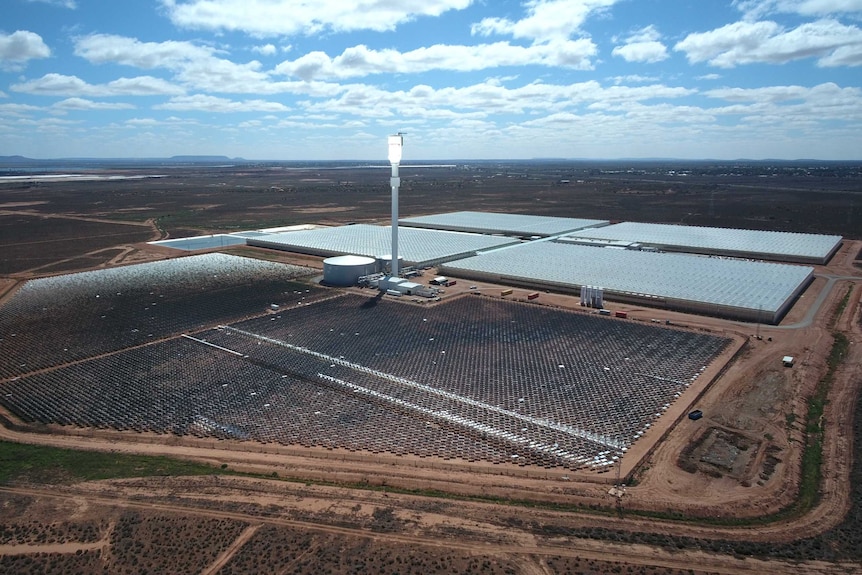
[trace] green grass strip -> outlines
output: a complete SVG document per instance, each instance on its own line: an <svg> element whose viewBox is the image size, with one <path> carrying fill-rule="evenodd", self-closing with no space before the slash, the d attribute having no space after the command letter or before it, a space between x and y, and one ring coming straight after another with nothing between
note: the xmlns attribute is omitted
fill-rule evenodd
<svg viewBox="0 0 862 575"><path fill-rule="evenodd" d="M79 481L156 476L204 475L227 472L211 466L162 456L147 456L75 450L43 446L22 444L0 441L0 484L8 484L18 481L47 484L73 483Z"/></svg>
<svg viewBox="0 0 862 575"><path fill-rule="evenodd" d="M849 339L842 333L833 333L834 340L830 353L827 359L827 371L818 383L817 388L808 403L808 413L806 419L806 444L802 459L802 470L800 494L797 504L803 511L809 509L819 501L819 493L821 478L822 448L825 426L824 412L827 401L827 395L834 381L835 373L845 358L849 349Z"/></svg>

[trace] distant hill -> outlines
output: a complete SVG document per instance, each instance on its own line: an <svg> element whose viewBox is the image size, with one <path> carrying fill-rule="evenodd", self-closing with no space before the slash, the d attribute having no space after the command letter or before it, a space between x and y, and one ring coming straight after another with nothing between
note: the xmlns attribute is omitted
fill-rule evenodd
<svg viewBox="0 0 862 575"><path fill-rule="evenodd" d="M166 160L172 162L195 163L231 162L236 161L245 161L241 158L230 158L226 156L192 155L179 155L168 158Z"/></svg>
<svg viewBox="0 0 862 575"><path fill-rule="evenodd" d="M33 163L38 161L19 155L13 156L0 156L0 164L16 164L16 165Z"/></svg>
<svg viewBox="0 0 862 575"><path fill-rule="evenodd" d="M167 158L73 158L35 159L17 155L11 156L0 156L0 167L44 167L48 166L61 168L65 166L90 167L119 166L117 165L138 166L144 164L181 164L246 163L244 158L232 158L221 155L180 155Z"/></svg>

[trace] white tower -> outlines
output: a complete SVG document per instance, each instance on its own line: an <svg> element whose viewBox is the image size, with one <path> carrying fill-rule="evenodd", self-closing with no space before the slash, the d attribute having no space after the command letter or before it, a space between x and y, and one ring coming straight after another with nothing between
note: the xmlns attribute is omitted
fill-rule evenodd
<svg viewBox="0 0 862 575"><path fill-rule="evenodd" d="M398 277L399 272L398 259L398 196L400 184L399 170L399 166L402 156L403 138L401 133L388 136L388 158L391 164L391 188L392 192L391 205L391 228L392 232L391 253L392 260L390 273L392 277Z"/></svg>

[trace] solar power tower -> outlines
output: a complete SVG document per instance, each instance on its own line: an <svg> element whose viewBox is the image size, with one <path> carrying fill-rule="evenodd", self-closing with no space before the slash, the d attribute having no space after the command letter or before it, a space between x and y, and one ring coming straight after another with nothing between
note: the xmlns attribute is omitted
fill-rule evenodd
<svg viewBox="0 0 862 575"><path fill-rule="evenodd" d="M392 192L391 203L391 229L392 233L391 250L391 277L398 277L399 272L398 259L398 196L400 184L399 169L399 165L402 157L403 137L401 133L388 136L388 156L391 166L391 188Z"/></svg>

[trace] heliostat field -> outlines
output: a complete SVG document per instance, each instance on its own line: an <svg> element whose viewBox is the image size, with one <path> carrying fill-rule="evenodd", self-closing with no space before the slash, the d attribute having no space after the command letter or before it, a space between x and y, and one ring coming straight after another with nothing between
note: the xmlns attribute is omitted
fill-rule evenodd
<svg viewBox="0 0 862 575"><path fill-rule="evenodd" d="M257 303L258 316L239 322L234 314L217 327L193 328L201 323L179 321L156 341L136 340L133 344L68 362L31 370L18 366L16 377L3 380L1 403L24 421L278 443L288 445L564 468L606 468L627 450L730 342L725 338L529 304L466 295L431 307L337 292L326 298L317 289L317 299L297 296L274 312ZM115 298L112 309L135 326L154 312L136 301L126 310L123 298ZM182 291L183 306L170 307L178 314L204 301L208 294L197 289ZM230 297L243 299L246 290L233 286ZM170 297L156 302L167 307Z"/></svg>

